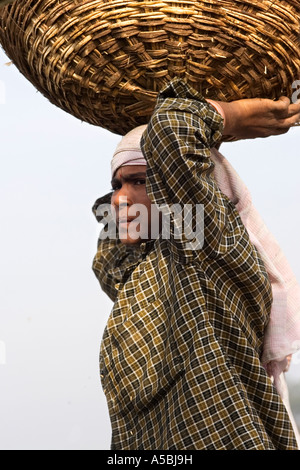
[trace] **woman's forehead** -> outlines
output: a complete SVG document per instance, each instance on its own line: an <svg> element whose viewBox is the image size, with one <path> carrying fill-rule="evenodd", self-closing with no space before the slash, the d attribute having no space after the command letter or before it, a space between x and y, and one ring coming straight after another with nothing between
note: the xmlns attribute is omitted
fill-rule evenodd
<svg viewBox="0 0 300 470"><path fill-rule="evenodd" d="M144 165L127 165L119 168L116 172L114 176L114 178L118 179L122 179L123 177L136 176L141 175L145 176L146 174L146 166Z"/></svg>

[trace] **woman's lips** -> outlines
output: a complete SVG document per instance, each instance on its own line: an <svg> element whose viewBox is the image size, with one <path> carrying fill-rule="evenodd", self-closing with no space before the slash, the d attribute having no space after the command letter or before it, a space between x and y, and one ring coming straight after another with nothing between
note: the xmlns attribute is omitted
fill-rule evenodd
<svg viewBox="0 0 300 470"><path fill-rule="evenodd" d="M120 225L127 225L136 220L137 220L137 217L127 217L129 218L125 217L127 218L118 218L117 220L117 224Z"/></svg>

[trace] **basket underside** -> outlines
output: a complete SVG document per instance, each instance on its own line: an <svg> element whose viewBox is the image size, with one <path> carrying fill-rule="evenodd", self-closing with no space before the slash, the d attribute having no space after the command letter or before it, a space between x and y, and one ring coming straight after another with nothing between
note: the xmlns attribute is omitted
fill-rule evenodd
<svg viewBox="0 0 300 470"><path fill-rule="evenodd" d="M299 79L300 63L299 25L300 1L208 1L150 0L146 1L64 0L15 0L14 4L3 7L0 11L0 42L11 60L34 86L55 105L83 121L105 128L115 133L124 134L138 125L147 123L154 107L158 91L172 78L181 77L209 98L229 101L242 98L261 97L275 99L282 95L292 96L292 83Z"/></svg>

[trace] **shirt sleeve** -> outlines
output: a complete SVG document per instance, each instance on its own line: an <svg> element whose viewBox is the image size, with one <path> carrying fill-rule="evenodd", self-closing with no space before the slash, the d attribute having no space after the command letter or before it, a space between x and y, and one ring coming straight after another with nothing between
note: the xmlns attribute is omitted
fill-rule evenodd
<svg viewBox="0 0 300 470"><path fill-rule="evenodd" d="M147 162L147 192L153 203L164 209L163 214L167 213L171 217L170 242L174 251L181 257L188 258L193 258L200 253L210 256L224 254L243 236L244 230L242 223L234 206L231 202L219 189L213 176L214 165L211 159L211 148L216 147L222 138L223 122L222 116L197 92L180 80L175 79L160 93L156 107L149 124L142 138L142 149ZM190 227L185 226L185 220L192 211ZM180 208L181 237L178 231L178 212ZM202 223L195 215L201 213L202 208ZM195 244L195 238L200 242ZM176 209L174 217L174 206Z"/></svg>

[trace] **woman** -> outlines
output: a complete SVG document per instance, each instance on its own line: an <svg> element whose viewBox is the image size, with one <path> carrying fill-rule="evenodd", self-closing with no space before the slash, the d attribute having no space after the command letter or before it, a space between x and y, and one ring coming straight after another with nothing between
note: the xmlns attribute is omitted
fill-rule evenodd
<svg viewBox="0 0 300 470"><path fill-rule="evenodd" d="M112 161L113 191L110 210L118 229L116 239L103 229L94 263L94 270L103 289L115 303L103 337L100 362L102 383L107 397L112 426L112 450L162 449L175 450L191 449L242 450L298 449L288 414L262 363L265 333L270 317L272 302L271 284L263 260L244 225L235 203L220 190L214 175L216 150L225 135L241 138L265 137L286 132L300 117L300 105L283 98L275 102L267 100L246 100L230 103L209 103L182 81L174 80L160 93L156 108L141 141L141 153L138 144L131 142L134 132L123 139ZM192 209L204 207L203 232L197 233L196 217L190 217L185 230L178 230L183 216L173 208ZM103 207L106 198L97 201L95 209L99 220L106 218L106 225L113 227ZM165 232L165 220L171 222ZM152 236L153 218L156 224Z"/></svg>

